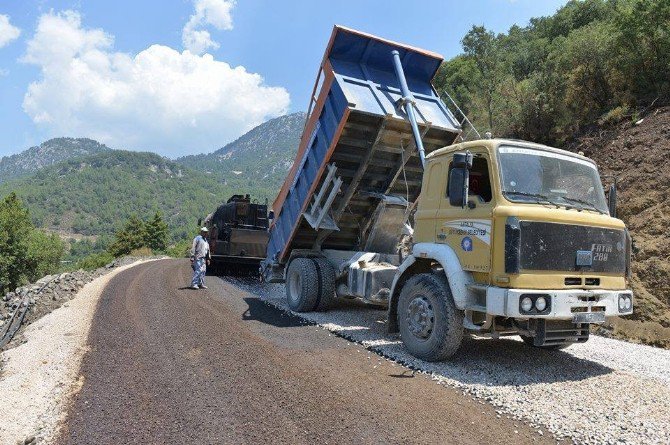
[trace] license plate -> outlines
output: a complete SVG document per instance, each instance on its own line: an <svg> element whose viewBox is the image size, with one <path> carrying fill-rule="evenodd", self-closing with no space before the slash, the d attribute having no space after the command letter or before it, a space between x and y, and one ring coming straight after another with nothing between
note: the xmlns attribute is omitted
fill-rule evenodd
<svg viewBox="0 0 670 445"><path fill-rule="evenodd" d="M584 312L582 313L578 313L573 316L573 324L594 323L605 323L605 312Z"/></svg>
<svg viewBox="0 0 670 445"><path fill-rule="evenodd" d="M576 256L576 265L579 266L592 266L593 262L593 255L592 251L586 251L578 250Z"/></svg>

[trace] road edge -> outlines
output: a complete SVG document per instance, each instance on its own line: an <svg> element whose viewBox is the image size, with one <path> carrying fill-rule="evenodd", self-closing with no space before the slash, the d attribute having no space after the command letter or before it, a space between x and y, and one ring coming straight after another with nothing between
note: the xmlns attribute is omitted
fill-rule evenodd
<svg viewBox="0 0 670 445"><path fill-rule="evenodd" d="M1 353L0 358L3 363L3 371L0 377L0 392L3 396L3 421L0 427L0 443L50 443L57 435L65 419L69 403L84 383L79 374L82 358L88 350L88 336L100 297L109 281L122 272L138 265L160 259L137 260L129 265L122 266L88 283L67 303L28 326L23 333L26 342Z"/></svg>

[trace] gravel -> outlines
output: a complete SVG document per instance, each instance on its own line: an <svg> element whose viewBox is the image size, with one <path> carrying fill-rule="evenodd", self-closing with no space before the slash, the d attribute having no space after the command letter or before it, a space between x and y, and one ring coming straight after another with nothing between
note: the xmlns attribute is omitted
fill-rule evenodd
<svg viewBox="0 0 670 445"><path fill-rule="evenodd" d="M585 344L574 345L562 351L531 350L517 337L495 340L474 337L466 340L458 354L447 362L429 363L415 358L406 351L398 336L386 332L386 311L354 301L338 301L333 309L325 313L295 314L412 369L429 374L437 383L455 387L476 399L493 405L498 413L530 424L540 434L551 432L556 439L571 439L574 443L593 444L670 444L670 351L594 336ZM289 311L285 299L283 285L260 284L250 279L230 279L233 283L277 307Z"/></svg>
<svg viewBox="0 0 670 445"><path fill-rule="evenodd" d="M23 322L22 328L32 323L61 306L76 296L79 291L88 283L104 275L117 268L129 265L141 259L129 256L117 259L104 267L91 271L80 270L45 276L37 281L20 287L14 291L6 294L0 298L0 333L10 320L14 311L18 308L22 301L27 302L30 306ZM5 346L5 350L15 346L22 341L19 331L13 340ZM140 260L158 259L163 257L145 257Z"/></svg>
<svg viewBox="0 0 670 445"><path fill-rule="evenodd" d="M115 268L109 273L83 286L69 302L31 324L24 331L24 342L13 348L0 353L0 357L3 367L0 383L2 418L0 425L0 444L29 443L51 443L59 422L63 419L69 399L82 382L77 380L80 362L86 350L86 341L99 296L106 284L113 276L131 266L132 264Z"/></svg>

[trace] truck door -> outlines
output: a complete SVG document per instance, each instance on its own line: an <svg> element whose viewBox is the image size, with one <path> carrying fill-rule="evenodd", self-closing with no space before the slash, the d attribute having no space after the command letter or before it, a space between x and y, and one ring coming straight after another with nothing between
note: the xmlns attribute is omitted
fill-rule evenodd
<svg viewBox="0 0 670 445"><path fill-rule="evenodd" d="M415 242L431 242L435 239L438 221L437 217L442 199L442 192L446 183L446 162L442 159L438 158L430 161L427 168L416 213L414 217L414 228L415 230L413 238Z"/></svg>
<svg viewBox="0 0 670 445"><path fill-rule="evenodd" d="M436 230L436 242L448 244L456 253L464 270L480 272L490 272L491 244L493 200L491 184L491 163L487 153L482 149L472 149L473 157L473 166L470 172L468 204L465 208L451 206L448 197L448 179L442 193ZM449 171L453 168L450 161Z"/></svg>

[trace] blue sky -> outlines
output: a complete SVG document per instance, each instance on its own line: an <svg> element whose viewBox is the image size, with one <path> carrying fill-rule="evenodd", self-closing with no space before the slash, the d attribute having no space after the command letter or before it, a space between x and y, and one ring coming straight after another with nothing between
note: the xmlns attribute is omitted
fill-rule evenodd
<svg viewBox="0 0 670 445"><path fill-rule="evenodd" d="M15 153L55 136L93 137L115 148L155 151L172 157L215 150L265 120L284 113L305 110L322 54L334 24L340 24L440 53L448 58L461 52L460 39L474 23L501 33L513 24L526 25L531 17L550 15L566 2L562 0L383 1L375 0L308 1L304 0L135 0L1 0L0 5L0 156ZM2 16L7 16L9 25L3 25Z"/></svg>

